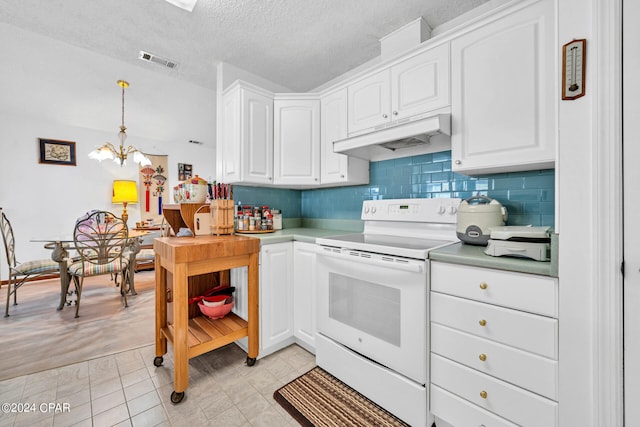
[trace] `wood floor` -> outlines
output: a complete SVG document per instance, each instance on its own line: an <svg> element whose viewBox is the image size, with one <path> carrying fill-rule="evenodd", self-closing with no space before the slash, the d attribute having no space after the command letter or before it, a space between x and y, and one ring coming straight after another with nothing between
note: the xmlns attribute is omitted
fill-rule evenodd
<svg viewBox="0 0 640 427"><path fill-rule="evenodd" d="M119 291L108 274L85 279L80 308L80 317L75 319L75 305L67 306L61 311L56 311L59 301L60 287L58 278L28 283L18 290L18 305L10 304L9 317L0 317L0 332L2 339L0 346L0 380L37 372L153 344L155 340L154 271L136 272L135 281L137 295L128 297L128 308L123 307ZM0 300L4 311L7 289L5 285L0 288Z"/></svg>

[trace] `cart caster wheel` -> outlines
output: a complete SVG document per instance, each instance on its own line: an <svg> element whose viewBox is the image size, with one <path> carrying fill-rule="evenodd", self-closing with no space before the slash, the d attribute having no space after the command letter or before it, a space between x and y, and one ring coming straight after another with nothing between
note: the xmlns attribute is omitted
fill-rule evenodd
<svg viewBox="0 0 640 427"><path fill-rule="evenodd" d="M247 356L246 363L249 366L253 366L255 364L256 360L256 358L252 358L248 357Z"/></svg>
<svg viewBox="0 0 640 427"><path fill-rule="evenodd" d="M183 400L184 396L184 392L177 392L173 391L170 398L172 404L176 404L180 403Z"/></svg>
<svg viewBox="0 0 640 427"><path fill-rule="evenodd" d="M156 356L153 362L154 366L159 367L163 364L163 357L161 356Z"/></svg>

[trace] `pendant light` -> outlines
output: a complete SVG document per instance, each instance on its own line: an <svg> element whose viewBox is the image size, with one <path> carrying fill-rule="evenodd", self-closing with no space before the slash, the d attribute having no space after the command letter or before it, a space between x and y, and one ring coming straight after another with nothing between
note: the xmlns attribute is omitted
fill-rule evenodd
<svg viewBox="0 0 640 427"><path fill-rule="evenodd" d="M121 167L124 166L129 155L132 155L134 162L144 166L151 165L151 161L140 151L134 147L130 145L125 148L124 143L127 137L126 132L126 128L124 124L124 97L125 89L129 87L129 83L123 80L118 80L117 84L122 88L122 120L118 137L120 141L120 145L116 147L112 144L108 142L90 153L88 154L89 158L101 161L106 159L110 159L117 163L119 163Z"/></svg>

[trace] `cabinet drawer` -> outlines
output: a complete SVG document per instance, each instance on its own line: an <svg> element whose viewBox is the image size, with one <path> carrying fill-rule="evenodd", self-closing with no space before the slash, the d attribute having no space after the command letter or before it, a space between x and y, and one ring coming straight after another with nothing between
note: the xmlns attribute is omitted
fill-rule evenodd
<svg viewBox="0 0 640 427"><path fill-rule="evenodd" d="M430 407L432 414L453 426L473 426L496 427L516 427L517 425L510 422L467 401L435 385L431 384L430 389Z"/></svg>
<svg viewBox="0 0 640 427"><path fill-rule="evenodd" d="M551 277L466 266L436 262L431 262L431 289L435 291L498 305L553 317L557 317L557 280Z"/></svg>
<svg viewBox="0 0 640 427"><path fill-rule="evenodd" d="M434 292L431 292L431 321L435 323L461 330L468 333L537 354L557 361L557 320L551 318L518 311Z"/></svg>
<svg viewBox="0 0 640 427"><path fill-rule="evenodd" d="M536 355L437 324L431 324L431 351L437 354L531 391L557 401L557 362L553 360Z"/></svg>
<svg viewBox="0 0 640 427"><path fill-rule="evenodd" d="M491 412L507 419L517 424L529 427L549 427L557 425L557 403L545 398L489 376L432 353L431 362L431 382L436 385Z"/></svg>

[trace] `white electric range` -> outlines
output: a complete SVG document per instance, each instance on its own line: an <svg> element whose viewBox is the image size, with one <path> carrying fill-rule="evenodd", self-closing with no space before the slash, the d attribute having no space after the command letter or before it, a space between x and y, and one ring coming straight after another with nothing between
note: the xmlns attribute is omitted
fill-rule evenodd
<svg viewBox="0 0 640 427"><path fill-rule="evenodd" d="M400 418L413 426L430 426L432 421L428 408L428 350L429 264L428 255L431 250L458 242L456 230L456 212L461 199L440 198L436 199L394 199L363 201L361 217L364 222L364 232L315 239L318 246L318 331L316 357L318 365Z"/></svg>

